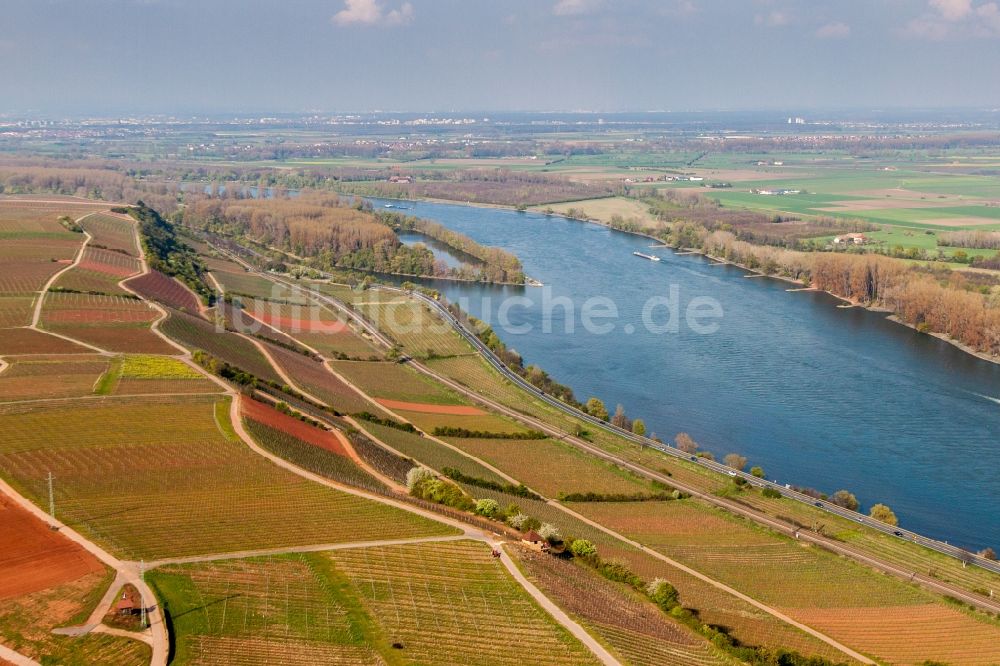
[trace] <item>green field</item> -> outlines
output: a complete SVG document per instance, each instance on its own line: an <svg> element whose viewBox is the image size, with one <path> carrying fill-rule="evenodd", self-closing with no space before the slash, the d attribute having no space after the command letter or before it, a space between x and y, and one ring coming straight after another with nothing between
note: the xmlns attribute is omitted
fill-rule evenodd
<svg viewBox="0 0 1000 666"><path fill-rule="evenodd" d="M458 395L402 364L389 362L332 361L330 365L338 373L373 397L419 403L450 405L466 404Z"/></svg>
<svg viewBox="0 0 1000 666"><path fill-rule="evenodd" d="M47 503L46 475L54 474L57 516L89 538L122 556L148 559L241 549L452 533L452 529L402 511L309 482L266 461L227 435L228 401L199 397L106 399L102 404L35 406L33 411L7 409L0 417L0 430L7 434L0 444L0 470L5 478L36 503Z"/></svg>
<svg viewBox="0 0 1000 666"><path fill-rule="evenodd" d="M147 577L171 621L175 637L174 664L283 664L380 664L379 653L387 653L388 649L379 629L354 597L342 576L336 572L324 556L317 554L302 554L180 565L168 565L148 573Z"/></svg>

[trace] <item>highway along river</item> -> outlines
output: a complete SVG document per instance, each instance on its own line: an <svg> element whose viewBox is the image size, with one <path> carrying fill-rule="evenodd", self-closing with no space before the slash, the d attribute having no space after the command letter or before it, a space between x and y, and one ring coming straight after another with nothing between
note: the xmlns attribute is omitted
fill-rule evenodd
<svg viewBox="0 0 1000 666"><path fill-rule="evenodd" d="M1000 547L1000 367L860 308L838 308L839 301L822 293L785 291L793 285L766 278L745 278L745 271L667 249L650 249L651 240L591 224L538 214L415 201L405 213L435 220L480 242L510 250L522 260L526 273L546 284L545 288L505 288L439 281L433 285L476 316L491 322L508 345L573 389L580 400L597 395L612 409L620 402L630 417L643 419L650 430L670 442L678 432L686 432L718 458L735 451L765 469L769 478L830 493L845 487L856 494L864 509L878 501L892 506L904 527L969 548ZM674 332L668 324L672 293L680 321ZM590 298L591 326L584 326L581 309ZM657 297L648 313L655 330L643 324L643 310ZM683 317L693 299L698 318ZM657 263L632 254L636 251L662 258ZM587 330L612 324L611 333ZM497 325L502 308L509 326ZM618 316L605 316L611 302Z"/></svg>

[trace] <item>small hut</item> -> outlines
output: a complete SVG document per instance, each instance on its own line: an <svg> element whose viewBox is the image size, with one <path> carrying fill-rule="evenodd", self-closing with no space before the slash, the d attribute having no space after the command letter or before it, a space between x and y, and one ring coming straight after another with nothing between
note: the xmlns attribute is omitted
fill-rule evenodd
<svg viewBox="0 0 1000 666"><path fill-rule="evenodd" d="M549 546L547 540L542 537L534 530L529 530L522 535L522 542L531 548L540 551L547 551Z"/></svg>

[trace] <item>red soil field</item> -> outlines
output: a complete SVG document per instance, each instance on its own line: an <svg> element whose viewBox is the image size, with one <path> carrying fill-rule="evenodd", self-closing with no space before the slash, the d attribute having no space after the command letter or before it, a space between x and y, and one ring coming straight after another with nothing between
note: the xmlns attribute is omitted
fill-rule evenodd
<svg viewBox="0 0 1000 666"><path fill-rule="evenodd" d="M9 328L0 330L0 354L7 355L36 354L66 354L93 353L92 350L49 334L31 329L25 328Z"/></svg>
<svg viewBox="0 0 1000 666"><path fill-rule="evenodd" d="M152 270L148 273L131 279L125 285L137 292L146 299L155 300L171 307L194 314L199 313L199 302L193 293L177 281L158 271Z"/></svg>
<svg viewBox="0 0 1000 666"><path fill-rule="evenodd" d="M89 573L103 571L103 565L92 555L75 543L49 528L46 524L15 504L13 500L4 495L0 495L0 599L6 599L42 590L77 579Z"/></svg>
<svg viewBox="0 0 1000 666"><path fill-rule="evenodd" d="M82 269L95 271L124 278L135 274L141 271L138 260L120 253L102 249L87 247L78 267Z"/></svg>
<svg viewBox="0 0 1000 666"><path fill-rule="evenodd" d="M347 452L337 436L334 432L319 429L280 412L258 401L241 396L240 401L240 411L245 418L253 420L275 429L280 430L301 440L318 447L343 456L348 456Z"/></svg>
<svg viewBox="0 0 1000 666"><path fill-rule="evenodd" d="M396 400L377 398L377 402L390 409L396 409L415 412L432 414L453 415L476 416L485 414L485 412L477 407L456 405L442 405L422 403L415 403Z"/></svg>

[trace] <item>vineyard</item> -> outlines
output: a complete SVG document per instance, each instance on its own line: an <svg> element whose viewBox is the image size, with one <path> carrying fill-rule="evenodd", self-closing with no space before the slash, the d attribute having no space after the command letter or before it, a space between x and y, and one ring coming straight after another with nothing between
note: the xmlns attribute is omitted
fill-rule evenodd
<svg viewBox="0 0 1000 666"><path fill-rule="evenodd" d="M560 493L648 493L653 490L650 484L629 473L581 452L572 446L553 440L487 440L467 438L445 438L451 444L495 466L538 492L550 497L555 497Z"/></svg>
<svg viewBox="0 0 1000 666"><path fill-rule="evenodd" d="M109 358L93 355L80 355L67 358L59 356L51 357L21 357L15 360L10 367L0 374L0 402L47 398L75 397L93 394L95 384L109 366Z"/></svg>
<svg viewBox="0 0 1000 666"><path fill-rule="evenodd" d="M331 367L353 384L359 386L365 393L374 397L421 403L452 405L466 404L459 396L428 379L404 365L388 362L330 361Z"/></svg>
<svg viewBox="0 0 1000 666"><path fill-rule="evenodd" d="M386 486L359 467L344 453L343 448L332 436L325 443L332 446L328 448L296 436L287 430L278 429L247 417L244 422L248 432L259 445L274 454L305 469L340 483L375 492L386 493ZM320 440L319 436L311 436L310 440Z"/></svg>
<svg viewBox="0 0 1000 666"><path fill-rule="evenodd" d="M296 384L309 393L340 412L347 413L355 413L375 410L372 405L328 370L325 364L314 359L276 346L270 346L269 353L287 375L293 378Z"/></svg>
<svg viewBox="0 0 1000 666"><path fill-rule="evenodd" d="M549 597L558 601L564 609L581 619L631 664L638 666L707 666L711 664L729 664L729 660L716 656L708 642L672 620L656 606L621 586L604 579L594 572L555 557L529 551L518 551L519 561L529 577Z"/></svg>
<svg viewBox="0 0 1000 666"><path fill-rule="evenodd" d="M56 238L34 239L13 239L0 237L0 293L7 295L25 295L40 291L49 278L72 263L84 239L81 235L65 233Z"/></svg>
<svg viewBox="0 0 1000 666"><path fill-rule="evenodd" d="M507 483L504 479L477 462L450 449L426 437L385 426L363 422L364 428L380 440L403 455L414 459L426 466L439 472L447 467L457 469L467 475L499 483Z"/></svg>
<svg viewBox="0 0 1000 666"><path fill-rule="evenodd" d="M95 214L87 217L81 221L81 225L93 238L90 244L95 247L116 251L135 257L139 257L139 250L136 244L134 228L134 224L131 220L107 214Z"/></svg>
<svg viewBox="0 0 1000 666"><path fill-rule="evenodd" d="M141 272L141 266L138 260L120 253L88 246L84 250L81 260L76 266L59 277L53 286L54 290L62 290L110 294L128 294L118 283L122 280Z"/></svg>
<svg viewBox="0 0 1000 666"><path fill-rule="evenodd" d="M248 314L259 321L293 336L304 344L328 356L355 358L365 360L376 360L381 357L381 352L360 334L348 323L331 313L327 308L314 305L305 306L250 299L242 299L242 305Z"/></svg>
<svg viewBox="0 0 1000 666"><path fill-rule="evenodd" d="M40 331L26 328L0 328L0 354L6 355L43 354L91 354L93 351L77 344Z"/></svg>
<svg viewBox="0 0 1000 666"><path fill-rule="evenodd" d="M176 311L170 311L170 316L161 326L161 330L167 335L192 350L202 350L215 357L265 380L281 383L281 379L264 356L250 341L216 327L213 323L197 317Z"/></svg>
<svg viewBox="0 0 1000 666"><path fill-rule="evenodd" d="M386 649L367 616L322 555L283 555L273 557L223 561L186 565L168 565L149 573L148 578L172 620L177 642L173 664L217 664L242 666L280 664L308 666L314 664L384 664L371 645Z"/></svg>
<svg viewBox="0 0 1000 666"><path fill-rule="evenodd" d="M405 297L396 297L395 299L355 300L354 307L391 338L402 346L405 353L418 358L470 354L473 350L446 322L432 312L423 304Z"/></svg>
<svg viewBox="0 0 1000 666"><path fill-rule="evenodd" d="M252 453L243 443L226 438L218 423L214 399L193 397L112 399L82 407L47 404L31 411L11 410L0 416L0 430L7 434L0 444L0 469L6 478L37 504L47 500L46 475L53 473L58 517L88 537L131 559L176 556L230 550L450 533L452 529L391 507L329 489L281 469Z"/></svg>
<svg viewBox="0 0 1000 666"><path fill-rule="evenodd" d="M160 315L147 304L137 299L118 296L112 296L66 293L48 293L42 310L41 327L71 337L110 351L129 353L148 353L171 354L176 353L176 349L153 333L149 327Z"/></svg>
<svg viewBox="0 0 1000 666"><path fill-rule="evenodd" d="M417 411L394 409L399 415L424 430L431 433L438 428L454 428L481 432L514 434L527 432L524 427L503 417L487 413L479 415L470 415L439 413L430 409L424 409Z"/></svg>
<svg viewBox="0 0 1000 666"><path fill-rule="evenodd" d="M169 307L185 312L195 314L199 312L199 304L198 299L192 291L178 281L165 275L158 271L152 270L148 273L128 280L127 286L146 299L157 301Z"/></svg>
<svg viewBox="0 0 1000 666"><path fill-rule="evenodd" d="M260 276L246 272L214 271L210 273L222 286L225 292L249 297L257 299L268 299L302 305L307 305L307 299L298 291L278 284Z"/></svg>
<svg viewBox="0 0 1000 666"><path fill-rule="evenodd" d="M382 628L389 641L400 644L407 661L418 663L517 666L540 658L548 664L595 664L593 656L546 614L540 610L495 558L484 543L458 542L333 551L329 555L337 568L350 579L352 589Z"/></svg>
<svg viewBox="0 0 1000 666"><path fill-rule="evenodd" d="M175 358L160 356L138 355L124 356L115 369L115 376L111 380L111 389L109 393L121 395L200 393L219 393L222 389L195 369Z"/></svg>

